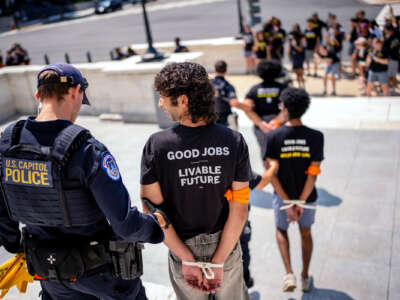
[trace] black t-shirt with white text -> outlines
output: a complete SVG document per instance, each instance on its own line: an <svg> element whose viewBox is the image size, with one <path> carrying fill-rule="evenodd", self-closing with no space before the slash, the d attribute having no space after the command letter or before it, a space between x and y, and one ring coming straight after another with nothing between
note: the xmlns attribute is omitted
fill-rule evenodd
<svg viewBox="0 0 400 300"><path fill-rule="evenodd" d="M279 104L279 97L281 93L287 86L283 84L276 82L262 82L252 87L245 97L254 101L254 111L258 116L262 117L268 115L276 115L280 113Z"/></svg>
<svg viewBox="0 0 400 300"><path fill-rule="evenodd" d="M269 158L279 160L279 167L277 176L284 190L292 200L298 200L303 190L307 177L306 172L312 161L320 162L324 159L323 149L324 147L324 137L321 132L304 126L287 126L285 125L268 133L266 138L266 142L263 153L263 159ZM315 187L306 202L314 202L317 198L317 192Z"/></svg>
<svg viewBox="0 0 400 300"><path fill-rule="evenodd" d="M249 180L249 170L250 166L248 148L243 136L239 133L219 124L211 124L206 126L190 127L178 125L152 135L147 142L143 150L141 168L141 184L146 185L159 182L164 200L162 207L165 211L178 235L183 241L203 233L214 233L224 228L229 212L229 204L224 196L227 189L231 187L233 181L245 182Z"/></svg>

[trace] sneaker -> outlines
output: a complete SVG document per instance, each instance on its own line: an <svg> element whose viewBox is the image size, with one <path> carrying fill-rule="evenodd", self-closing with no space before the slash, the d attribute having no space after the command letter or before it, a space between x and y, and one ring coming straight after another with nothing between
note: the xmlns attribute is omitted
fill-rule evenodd
<svg viewBox="0 0 400 300"><path fill-rule="evenodd" d="M331 96L336 96L336 92L334 90L331 94Z"/></svg>
<svg viewBox="0 0 400 300"><path fill-rule="evenodd" d="M296 278L294 274L291 273L284 276L283 288L283 292L293 292L296 287Z"/></svg>
<svg viewBox="0 0 400 300"><path fill-rule="evenodd" d="M305 292L309 292L312 287L313 279L311 276L307 278L303 278L302 276L302 291Z"/></svg>
<svg viewBox="0 0 400 300"><path fill-rule="evenodd" d="M327 94L326 90L324 90L322 94L322 96L326 96Z"/></svg>

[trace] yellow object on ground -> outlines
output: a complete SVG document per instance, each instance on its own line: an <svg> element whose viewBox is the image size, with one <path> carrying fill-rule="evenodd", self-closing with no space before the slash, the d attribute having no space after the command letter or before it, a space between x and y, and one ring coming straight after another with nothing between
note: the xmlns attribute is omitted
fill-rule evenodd
<svg viewBox="0 0 400 300"><path fill-rule="evenodd" d="M25 293L27 288L27 284L34 281L33 277L28 272L26 265L26 259L24 253L19 253L0 266L0 288L1 290L0 299L4 297L13 286L15 285L21 293Z"/></svg>

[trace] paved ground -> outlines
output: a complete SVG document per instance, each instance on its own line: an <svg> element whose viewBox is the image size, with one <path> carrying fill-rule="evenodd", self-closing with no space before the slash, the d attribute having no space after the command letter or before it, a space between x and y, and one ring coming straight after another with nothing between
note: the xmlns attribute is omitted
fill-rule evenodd
<svg viewBox="0 0 400 300"><path fill-rule="evenodd" d="M0 49L4 52L13 42L20 42L29 52L33 64L40 64L44 63L43 56L46 52L52 61L63 61L65 52L69 53L72 62L81 62L86 61L86 52L90 50L94 61L109 60L109 51L116 46L123 46L135 43L142 43L146 41L140 7L136 6L126 7L123 11L103 16L92 16L72 21L67 21L54 24L40 26L18 32L4 34L0 35ZM235 36L238 32L237 9L236 0L159 0L149 6L149 17L151 22L154 41L158 42L171 41L176 36L180 36L183 40L204 39L229 36ZM367 5L356 0L265 0L260 1L263 19L271 15L281 18L284 28L290 31L293 24L298 23L304 27L306 18L313 12L319 12L322 19L326 19L328 11L337 14L339 20L347 31L350 18L361 8L366 10L368 18L375 18L382 6L375 6ZM244 15L247 16L248 6L246 1L242 1Z"/></svg>
<svg viewBox="0 0 400 300"><path fill-rule="evenodd" d="M322 167L323 173L318 181L319 196L316 224L313 229L315 245L311 271L315 278L315 289L307 295L298 291L288 294L280 292L284 271L274 237L273 212L271 208L271 188L252 194L251 199L253 206L250 216L254 232L251 244L252 258L251 268L256 284L252 291L256 299L336 299L343 300L358 299L369 300L384 299L391 300L400 299L400 262L398 254L400 250L400 106L399 99L327 98L314 98L311 108L304 118L307 123L322 130L326 137L325 160ZM135 204L138 204L139 174L139 164L142 147L150 134L158 130L157 125L127 124L100 121L96 118L82 116L77 123L89 128L93 134L106 144L117 157L124 180ZM166 246L147 246L144 253L145 267L144 279L151 300L173 299L169 285L166 260ZM258 171L262 171L258 148L249 121L241 115L240 120L241 129L250 147L253 167ZM299 235L294 225L289 230L294 268L298 277L301 270L300 247ZM22 297L14 290L4 299L35 299L39 288L36 284L29 287L28 294ZM0 262L9 256L0 248Z"/></svg>

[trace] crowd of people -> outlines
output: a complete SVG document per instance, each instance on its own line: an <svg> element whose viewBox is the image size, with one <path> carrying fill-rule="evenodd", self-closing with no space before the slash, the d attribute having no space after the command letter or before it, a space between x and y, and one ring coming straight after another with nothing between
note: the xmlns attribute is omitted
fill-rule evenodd
<svg viewBox="0 0 400 300"><path fill-rule="evenodd" d="M30 59L28 53L20 44L16 43L14 43L11 47L7 49L5 58L4 58L0 49L0 67L7 66L28 65L30 64Z"/></svg>
<svg viewBox="0 0 400 300"><path fill-rule="evenodd" d="M316 12L307 20L305 29L301 28L300 24L295 24L289 33L283 29L279 18L269 17L262 30L253 33L249 25L244 26L244 54L246 62L246 74L255 73L255 67L261 60L268 59L283 60L285 53L285 42L288 40L287 55L292 64L292 70L296 75L298 87L305 88L304 69L307 76L318 77L318 67L321 63L325 63L325 69L322 77L324 86L323 95L327 95L328 89L328 80L332 83L331 95L336 95L336 80L341 78L344 74L344 68L342 62L345 41L348 41L348 52L351 62L351 71L347 74L349 78L354 79L358 77L364 94L370 97L374 91L378 95L381 91L384 96L394 95L397 84L396 76L399 70L400 35L399 18L394 16L392 9L381 30L375 20L366 19L365 11L361 10L350 20L350 32L346 35L344 28L339 22L335 14L329 12L327 21L322 21Z"/></svg>

